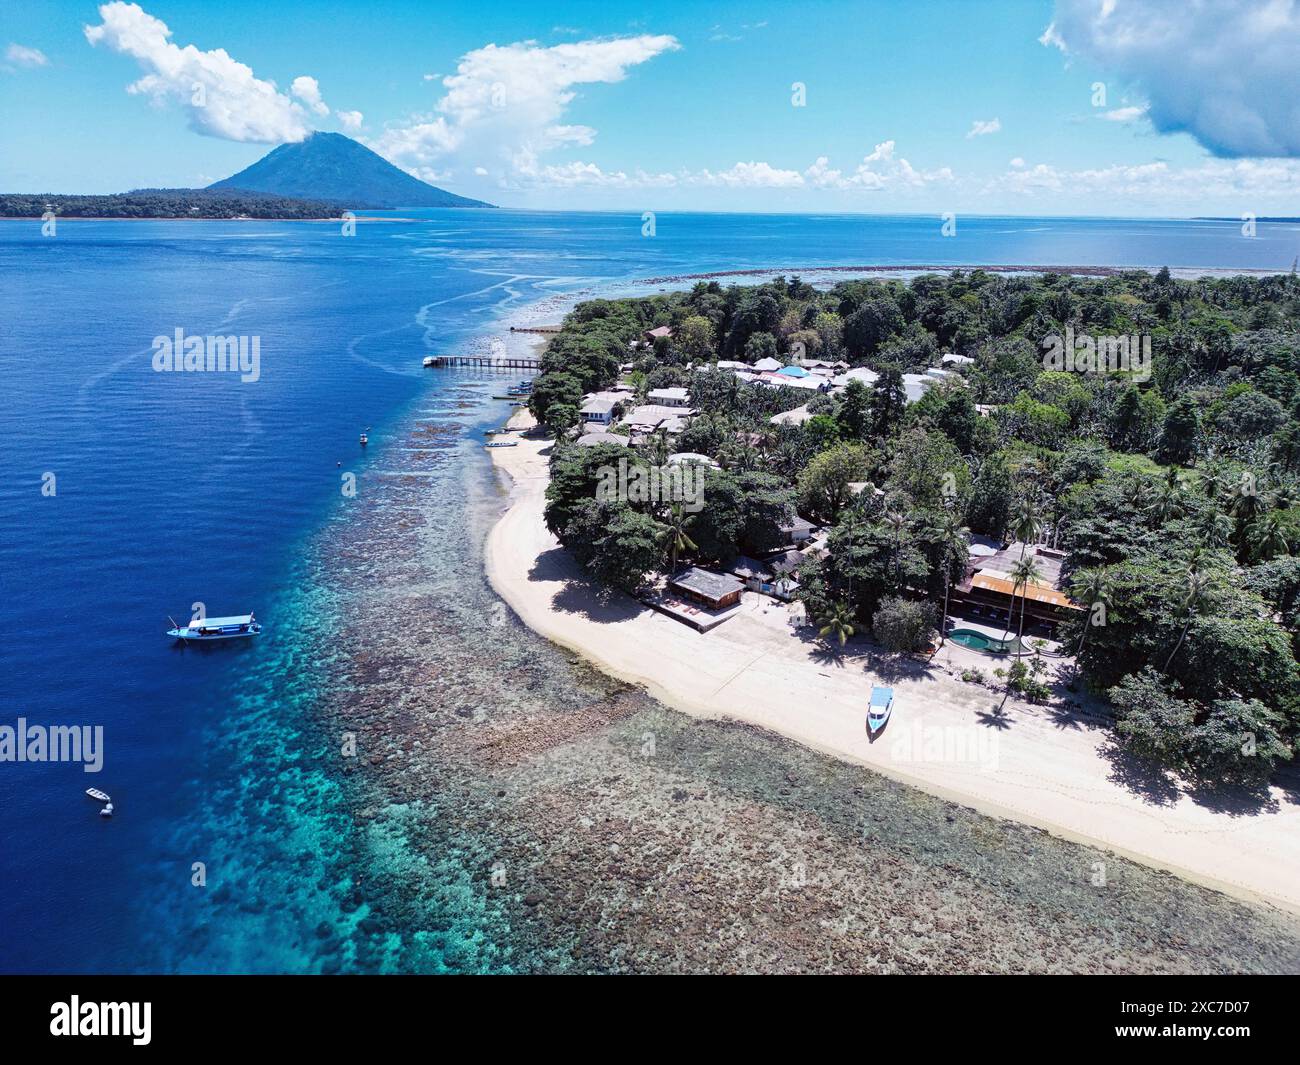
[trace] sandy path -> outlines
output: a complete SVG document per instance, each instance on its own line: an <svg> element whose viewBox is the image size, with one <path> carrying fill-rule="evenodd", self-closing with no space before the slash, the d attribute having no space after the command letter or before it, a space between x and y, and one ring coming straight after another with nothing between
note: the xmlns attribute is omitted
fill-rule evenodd
<svg viewBox="0 0 1300 1065"><path fill-rule="evenodd" d="M658 700L694 716L734 718L765 727L832 756L864 765L936 795L1098 846L1244 898L1261 899L1300 913L1300 806L1294 796L1275 788L1270 809L1238 813L1215 811L1170 786L1145 795L1117 781L1106 730L1081 719L1011 702L996 716L1000 695L936 669L850 649L837 663L814 642L792 634L784 606L746 592L746 611L705 635L623 597L599 603L574 563L545 528L542 518L547 471L545 442L519 437L519 447L492 450L494 462L514 479L509 509L489 533L485 560L492 586L533 630L582 655L613 676L646 687ZM870 744L864 730L864 706L873 680L894 686L896 711L884 735ZM942 666L950 651L935 657Z"/></svg>

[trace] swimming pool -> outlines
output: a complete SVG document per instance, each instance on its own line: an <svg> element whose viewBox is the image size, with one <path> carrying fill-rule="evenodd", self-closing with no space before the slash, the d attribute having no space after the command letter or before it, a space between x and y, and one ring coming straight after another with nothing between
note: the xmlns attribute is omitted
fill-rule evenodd
<svg viewBox="0 0 1300 1065"><path fill-rule="evenodd" d="M970 649L991 654L1006 654L1015 650L1019 641L1014 637L1008 640L1003 640L972 629L959 628L951 631L947 636L953 641ZM1019 649L1023 652L1028 650L1021 645Z"/></svg>

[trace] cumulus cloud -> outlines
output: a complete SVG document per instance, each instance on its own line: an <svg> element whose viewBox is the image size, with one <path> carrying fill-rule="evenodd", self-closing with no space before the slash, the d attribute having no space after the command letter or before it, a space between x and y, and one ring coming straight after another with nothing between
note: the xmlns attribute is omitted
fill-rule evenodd
<svg viewBox="0 0 1300 1065"><path fill-rule="evenodd" d="M314 78L305 75L295 78L291 85L291 94L304 103L315 114L322 117L330 114L330 109L322 99L318 81Z"/></svg>
<svg viewBox="0 0 1300 1065"><path fill-rule="evenodd" d="M996 133L1001 130L1000 119L996 117L990 120L975 120L966 135L966 139L971 139L977 137Z"/></svg>
<svg viewBox="0 0 1300 1065"><path fill-rule="evenodd" d="M582 85L621 82L634 67L680 46L672 35L643 35L589 40L544 47L531 40L504 46L491 44L462 55L455 73L441 79L445 92L432 114L387 129L370 145L385 157L421 176L452 155L464 162L499 168L504 172L536 175L542 171L537 158L555 148L592 145L597 133L593 128L561 121Z"/></svg>
<svg viewBox="0 0 1300 1065"><path fill-rule="evenodd" d="M50 63L48 57L39 49L22 45L17 43L10 43L7 47L4 54L6 62L15 66L28 69L46 66Z"/></svg>
<svg viewBox="0 0 1300 1065"><path fill-rule="evenodd" d="M364 120L364 115L359 111L343 111L341 110L336 112L336 117L344 129L350 132L355 132L359 130Z"/></svg>
<svg viewBox="0 0 1300 1065"><path fill-rule="evenodd" d="M100 25L83 27L87 41L134 58L147 73L127 88L130 93L150 97L157 105L172 101L186 108L190 128L201 134L241 142L278 143L302 141L311 131L305 110L277 88L274 82L256 78L250 68L232 58L224 49L201 51L192 45L180 47L168 40L173 34L165 23L144 11L139 5L117 1L99 6Z"/></svg>
<svg viewBox="0 0 1300 1065"><path fill-rule="evenodd" d="M1057 0L1053 20L1039 41L1070 56L1079 56L1117 75L1148 99L1147 116L1158 132L1188 132L1216 156L1300 157L1300 110L1295 103L1300 91L1300 5L1291 0L1221 0L1191 4L1182 0Z"/></svg>

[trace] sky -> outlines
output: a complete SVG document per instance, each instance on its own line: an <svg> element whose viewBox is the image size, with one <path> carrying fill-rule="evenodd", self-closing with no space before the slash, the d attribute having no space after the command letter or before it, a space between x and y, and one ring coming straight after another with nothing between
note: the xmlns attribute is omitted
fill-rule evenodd
<svg viewBox="0 0 1300 1065"><path fill-rule="evenodd" d="M83 193L204 185L245 168L275 146L321 130L347 133L425 181L503 206L540 209L1182 216L1300 214L1300 0L814 0L731 3L497 0L492 3L146 0L141 4L26 0L8 5L0 22L0 191Z"/></svg>

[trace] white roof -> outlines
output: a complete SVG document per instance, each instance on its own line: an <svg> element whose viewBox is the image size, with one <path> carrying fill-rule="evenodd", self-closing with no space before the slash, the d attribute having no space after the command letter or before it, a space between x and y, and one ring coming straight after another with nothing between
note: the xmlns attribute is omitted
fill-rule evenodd
<svg viewBox="0 0 1300 1065"><path fill-rule="evenodd" d="M814 416L805 404L792 410L772 416L769 420L771 424L801 424L809 420Z"/></svg>
<svg viewBox="0 0 1300 1065"><path fill-rule="evenodd" d="M878 378L878 374L865 367L858 367L849 370L833 378L833 384L837 386L846 386L851 381L855 379L870 387Z"/></svg>
<svg viewBox="0 0 1300 1065"><path fill-rule="evenodd" d="M613 399L603 398L596 396L591 396L584 401L580 409L582 413L610 413L618 401Z"/></svg>
<svg viewBox="0 0 1300 1065"><path fill-rule="evenodd" d="M783 364L775 359L769 357L760 360L753 364L755 370L763 372L773 372L782 368Z"/></svg>
<svg viewBox="0 0 1300 1065"><path fill-rule="evenodd" d="M654 389L649 391L647 395L652 402L658 400L680 400L685 401L689 399L689 391L684 387L667 387L669 388Z"/></svg>
<svg viewBox="0 0 1300 1065"><path fill-rule="evenodd" d="M715 468L719 465L715 460L708 456L700 453L686 452L680 452L670 456L668 460L668 464L679 464L692 462L706 464Z"/></svg>
<svg viewBox="0 0 1300 1065"><path fill-rule="evenodd" d="M975 358L953 353L945 353L941 359L941 363L946 364L961 365L972 364L975 362Z"/></svg>

